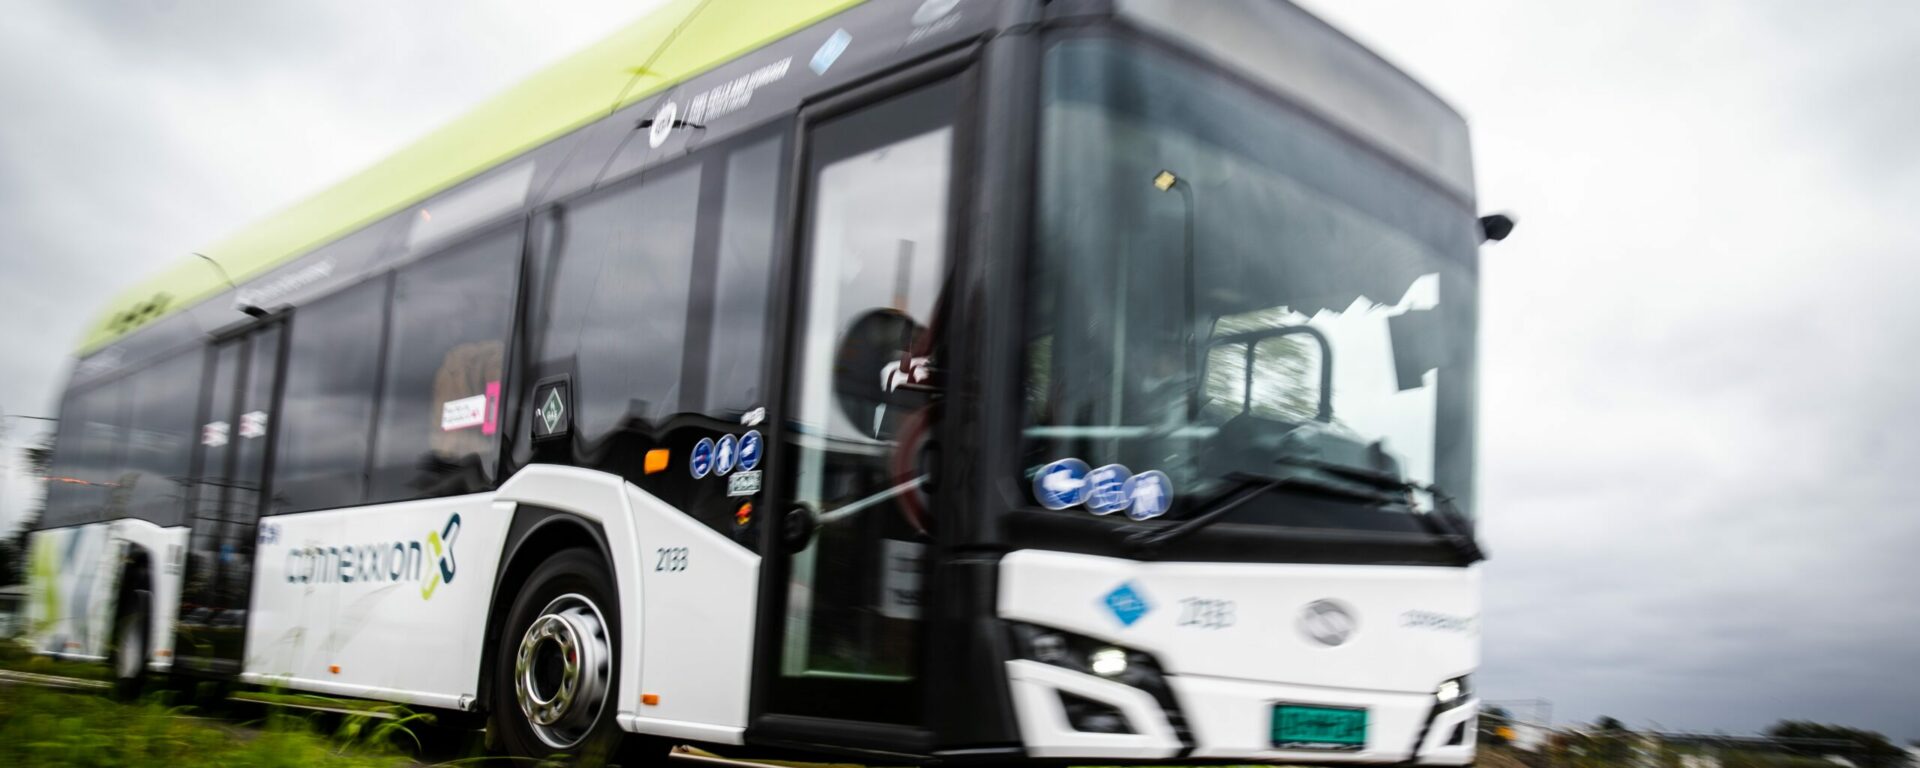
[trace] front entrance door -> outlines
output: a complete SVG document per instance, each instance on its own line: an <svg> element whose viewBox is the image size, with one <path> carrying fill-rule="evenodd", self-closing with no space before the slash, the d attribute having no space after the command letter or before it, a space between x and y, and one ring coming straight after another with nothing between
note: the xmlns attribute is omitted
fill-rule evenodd
<svg viewBox="0 0 1920 768"><path fill-rule="evenodd" d="M257 521L266 497L284 324L274 322L217 342L211 349L210 373L203 393L193 515L176 642L176 664L185 669L214 674L238 674L242 665Z"/></svg>
<svg viewBox="0 0 1920 768"><path fill-rule="evenodd" d="M964 92L960 79L952 78L806 122L802 214L780 445L776 493L811 516L815 529L803 545L775 549L763 621L778 640L758 669L766 712L889 724L920 722L924 638L922 565L932 547L930 516L917 485L921 470L912 453L931 413L888 395L901 384L921 385L951 266L960 130L955 121Z"/></svg>

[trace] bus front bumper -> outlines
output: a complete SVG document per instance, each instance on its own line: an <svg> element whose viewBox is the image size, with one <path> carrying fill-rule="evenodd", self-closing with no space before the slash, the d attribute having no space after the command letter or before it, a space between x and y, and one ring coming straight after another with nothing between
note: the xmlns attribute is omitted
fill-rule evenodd
<svg viewBox="0 0 1920 768"><path fill-rule="evenodd" d="M1467 765L1473 761L1478 700L1472 698L1437 711L1433 695L1315 687L1193 675L1169 675L1165 679L1180 712L1171 716L1155 698L1140 689L1078 672L1027 660L1007 662L1014 708L1028 755L1038 758L1097 758L1121 761L1212 760L1244 760L1306 764L1372 764ZM1366 710L1365 745L1354 749L1280 749L1273 742L1272 719L1275 706L1282 703ZM1095 733L1076 729L1067 700L1090 700L1111 708L1125 718L1127 733Z"/></svg>

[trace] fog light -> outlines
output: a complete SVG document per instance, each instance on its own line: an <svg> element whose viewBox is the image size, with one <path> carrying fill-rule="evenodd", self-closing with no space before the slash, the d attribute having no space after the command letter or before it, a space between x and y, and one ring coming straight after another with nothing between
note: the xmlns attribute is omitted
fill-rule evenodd
<svg viewBox="0 0 1920 768"><path fill-rule="evenodd" d="M1090 670L1100 676L1112 678L1125 674L1128 668L1127 652L1119 648L1107 647L1095 651L1089 655L1088 664Z"/></svg>
<svg viewBox="0 0 1920 768"><path fill-rule="evenodd" d="M1075 731L1090 733L1117 734L1130 734L1135 732L1123 713L1112 705L1062 691L1059 696L1070 725Z"/></svg>
<svg viewBox="0 0 1920 768"><path fill-rule="evenodd" d="M1036 660L1052 664L1059 664L1067 660L1067 644L1065 638L1057 634L1051 633L1039 633L1031 637L1030 642L1032 655Z"/></svg>

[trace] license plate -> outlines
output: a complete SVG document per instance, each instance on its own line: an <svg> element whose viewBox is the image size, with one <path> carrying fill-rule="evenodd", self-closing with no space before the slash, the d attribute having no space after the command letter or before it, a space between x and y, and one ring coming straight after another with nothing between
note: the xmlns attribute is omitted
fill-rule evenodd
<svg viewBox="0 0 1920 768"><path fill-rule="evenodd" d="M1280 749L1357 751L1365 748L1366 738L1367 710L1359 708L1344 708L1277 704L1273 707L1271 721L1271 740L1274 747Z"/></svg>

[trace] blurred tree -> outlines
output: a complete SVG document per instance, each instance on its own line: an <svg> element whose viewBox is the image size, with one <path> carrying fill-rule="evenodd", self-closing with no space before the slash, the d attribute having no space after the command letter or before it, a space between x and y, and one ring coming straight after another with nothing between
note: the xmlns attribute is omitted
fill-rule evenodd
<svg viewBox="0 0 1920 768"><path fill-rule="evenodd" d="M52 460L54 434L48 433L41 438L40 444L25 448L22 452L25 462L25 468L33 477L44 478L49 474Z"/></svg>
<svg viewBox="0 0 1920 768"><path fill-rule="evenodd" d="M1594 748L1602 763L1616 765L1623 763L1631 753L1634 735L1623 722L1610 716L1601 716L1594 724L1595 731Z"/></svg>
<svg viewBox="0 0 1920 768"><path fill-rule="evenodd" d="M1780 742L1784 751L1805 756L1841 757L1863 768L1903 768L1911 764L1911 754L1880 733L1844 726L1803 721L1783 720L1768 728L1765 735ZM1838 742L1849 742L1852 746L1843 746Z"/></svg>
<svg viewBox="0 0 1920 768"><path fill-rule="evenodd" d="M27 535L36 526L44 508L44 496L38 505L31 509L19 522L13 536L0 541L0 585L18 584L24 582L27 553ZM23 468L30 476L44 481L50 474L54 436L51 432L41 437L38 444L22 448Z"/></svg>

